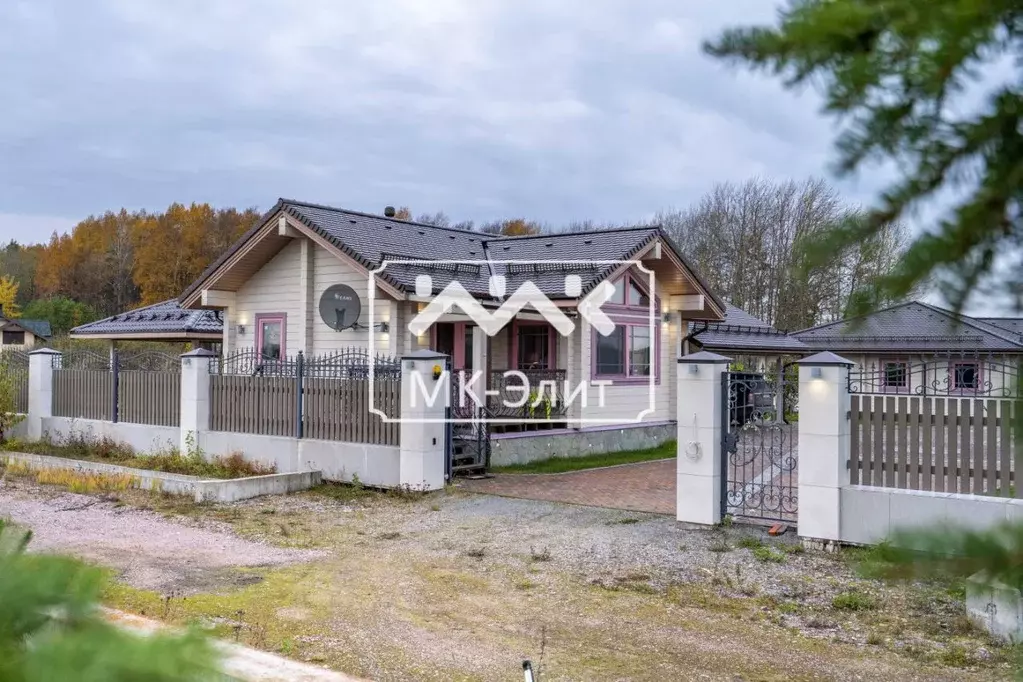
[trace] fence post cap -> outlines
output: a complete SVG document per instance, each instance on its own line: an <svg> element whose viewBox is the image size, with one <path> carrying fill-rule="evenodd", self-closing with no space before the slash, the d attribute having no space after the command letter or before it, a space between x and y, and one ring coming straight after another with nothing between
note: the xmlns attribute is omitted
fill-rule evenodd
<svg viewBox="0 0 1023 682"><path fill-rule="evenodd" d="M726 364L732 361L732 358L707 351L700 351L682 357L678 359L678 364Z"/></svg>
<svg viewBox="0 0 1023 682"><path fill-rule="evenodd" d="M194 350L187 353L181 355L180 357L184 358L195 357L208 357L206 358L214 357L218 357L218 354L214 352L203 348L199 348Z"/></svg>
<svg viewBox="0 0 1023 682"><path fill-rule="evenodd" d="M32 355L62 355L62 353L53 349L49 348L43 348L31 351L27 354Z"/></svg>
<svg viewBox="0 0 1023 682"><path fill-rule="evenodd" d="M854 366L855 363L829 351L824 351L798 360L796 364L811 366Z"/></svg>
<svg viewBox="0 0 1023 682"><path fill-rule="evenodd" d="M446 354L431 350L425 349L417 351L402 356L402 360L411 359L411 360L424 359L437 359L450 357Z"/></svg>

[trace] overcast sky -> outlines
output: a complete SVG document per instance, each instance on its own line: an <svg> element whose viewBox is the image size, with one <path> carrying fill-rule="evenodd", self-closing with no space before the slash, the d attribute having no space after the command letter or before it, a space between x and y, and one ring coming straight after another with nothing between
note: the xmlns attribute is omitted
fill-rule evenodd
<svg viewBox="0 0 1023 682"><path fill-rule="evenodd" d="M281 195L379 213L386 204L409 205L415 214L443 210L457 220L523 216L556 224L577 220L638 221L664 207L688 205L718 182L760 175L781 180L828 173L833 125L819 115L815 93L791 94L766 77L737 72L702 55L699 43L726 25L771 20L774 10L768 0L633 0L375 0L368 2L317 0L5 0L0 3L0 79L5 97L0 115L0 237L39 242L90 214L121 207L160 210L175 201L266 209ZM866 203L878 187L869 177L838 184L850 201Z"/></svg>

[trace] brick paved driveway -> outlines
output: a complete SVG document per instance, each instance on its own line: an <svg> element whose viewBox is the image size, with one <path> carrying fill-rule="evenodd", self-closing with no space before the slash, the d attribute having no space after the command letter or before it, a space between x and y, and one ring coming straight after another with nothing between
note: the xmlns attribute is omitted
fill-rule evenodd
<svg viewBox="0 0 1023 682"><path fill-rule="evenodd" d="M468 491L511 497L649 512L674 516L676 512L676 460L666 460L556 474L498 474L487 480L461 480L461 487Z"/></svg>

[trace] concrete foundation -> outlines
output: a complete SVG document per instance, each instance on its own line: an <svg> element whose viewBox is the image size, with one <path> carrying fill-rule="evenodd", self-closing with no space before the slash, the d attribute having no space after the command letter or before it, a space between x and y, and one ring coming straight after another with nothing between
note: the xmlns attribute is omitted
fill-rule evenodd
<svg viewBox="0 0 1023 682"><path fill-rule="evenodd" d="M595 454L611 453L654 448L676 437L675 423L643 424L575 430L565 430L492 435L491 440L492 452L491 461L492 466L506 466L559 457L571 458Z"/></svg>
<svg viewBox="0 0 1023 682"><path fill-rule="evenodd" d="M258 476L233 479L203 479L193 476L138 469L102 463L74 460L52 456L18 453L6 453L3 458L9 462L19 462L34 470L50 469L118 476L130 476L133 480L132 487L175 495L192 497L196 502L232 502L267 495L292 493L311 488L321 483L320 471L309 471Z"/></svg>
<svg viewBox="0 0 1023 682"><path fill-rule="evenodd" d="M966 595L966 605L969 618L977 625L1003 641L1015 642L1023 641L1023 597L1019 589L996 581L989 583L984 576L977 574L967 580Z"/></svg>
<svg viewBox="0 0 1023 682"><path fill-rule="evenodd" d="M139 424L61 417L46 417L41 420L42 424L42 437L58 441L73 435L77 435L92 440L106 438L129 446L139 453L152 453L178 449L180 434L178 427L159 426Z"/></svg>

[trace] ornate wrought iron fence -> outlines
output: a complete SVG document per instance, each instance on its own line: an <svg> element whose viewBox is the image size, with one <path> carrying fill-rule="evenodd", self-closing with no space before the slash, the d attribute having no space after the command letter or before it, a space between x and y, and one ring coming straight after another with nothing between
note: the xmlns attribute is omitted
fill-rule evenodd
<svg viewBox="0 0 1023 682"><path fill-rule="evenodd" d="M17 350L0 351L0 371L9 379L14 396L14 411L25 415L28 411L29 360L27 351Z"/></svg>
<svg viewBox="0 0 1023 682"><path fill-rule="evenodd" d="M891 395L1010 398L1020 397L1021 359L987 354L948 354L939 356L882 359L849 371L849 393Z"/></svg>
<svg viewBox="0 0 1023 682"><path fill-rule="evenodd" d="M496 392L489 396L487 402L487 410L496 418L521 420L525 422L536 420L557 420L567 415L567 407L564 395L564 386L567 374L566 370L495 370L490 373L489 391Z"/></svg>

